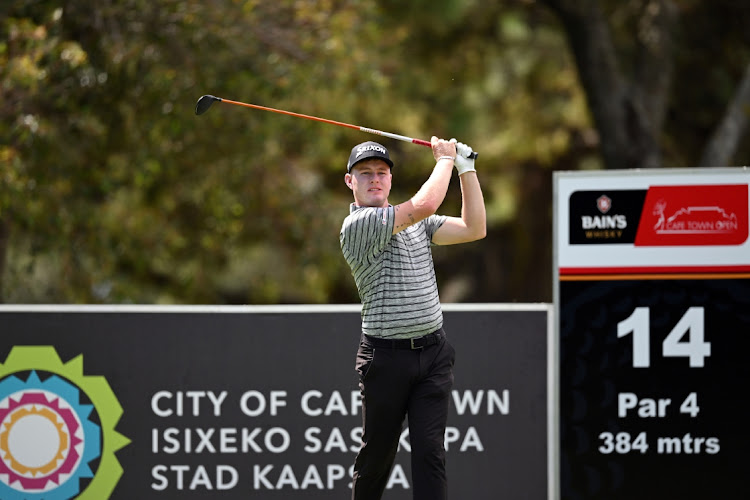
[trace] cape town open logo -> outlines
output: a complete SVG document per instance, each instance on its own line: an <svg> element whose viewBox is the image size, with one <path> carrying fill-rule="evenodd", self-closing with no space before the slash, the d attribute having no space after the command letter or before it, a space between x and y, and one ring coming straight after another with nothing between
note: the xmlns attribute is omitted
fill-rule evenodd
<svg viewBox="0 0 750 500"><path fill-rule="evenodd" d="M108 499L114 489L123 471L115 455L116 451L129 443L129 439L114 431L123 409L103 376L83 376L83 356L78 356L64 364L52 346L16 346L10 352L4 363L0 363L0 500L57 500L74 498L96 500Z"/></svg>

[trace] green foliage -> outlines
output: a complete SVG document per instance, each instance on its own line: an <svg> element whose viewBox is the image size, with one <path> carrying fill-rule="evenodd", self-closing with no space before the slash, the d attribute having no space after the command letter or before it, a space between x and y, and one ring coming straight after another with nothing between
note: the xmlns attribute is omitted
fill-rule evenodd
<svg viewBox="0 0 750 500"><path fill-rule="evenodd" d="M3 281L3 295L10 301L246 303L327 301L342 273L337 238L338 227L349 201L341 180L345 151L358 137L289 118L219 106L199 118L191 112L202 92L341 120L367 114L358 97L367 93L375 104L388 88L372 46L387 51L397 41L379 43L376 6L349 2L159 2L133 1L98 5L92 13L77 5L46 6L42 16L32 3L17 2L3 29L3 127L3 190L0 216L11 224L11 259ZM23 286L31 278L48 283L42 287Z"/></svg>
<svg viewBox="0 0 750 500"><path fill-rule="evenodd" d="M339 248L338 231L352 197L342 181L349 148L371 137L349 129L217 103L203 116L193 114L197 98L208 94L428 139L433 135L465 141L480 152L478 164L490 220L490 237L479 243L435 251L445 301L550 301L551 170L601 167L596 138L571 56L557 18L534 2L458 0L398 2L391 0L128 0L99 3L15 0L0 6L0 247L8 233L7 247L0 248L0 299L10 302L199 303L299 303L358 302L356 290ZM694 135L705 133L716 116L714 109L730 97L738 69L705 63L717 91L704 95L692 84L676 88L673 116L688 117L692 127L669 123L674 159L693 156ZM711 38L715 30L732 31L733 3L722 0L723 21L711 20L702 2L678 2L687 18L680 70L696 79L689 60L711 61L728 46L731 57L748 57L738 34ZM434 163L429 149L383 139L395 159L393 203L404 201L418 189ZM634 11L609 1L619 39L626 40ZM460 210L460 194L454 184L441 212L456 216ZM697 36L710 40L709 51L699 51L694 45ZM687 110L678 103L697 99L703 104Z"/></svg>

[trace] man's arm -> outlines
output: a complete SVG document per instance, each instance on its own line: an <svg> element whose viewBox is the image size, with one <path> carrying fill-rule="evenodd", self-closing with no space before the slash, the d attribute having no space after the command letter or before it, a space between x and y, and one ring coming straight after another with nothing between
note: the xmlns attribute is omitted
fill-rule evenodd
<svg viewBox="0 0 750 500"><path fill-rule="evenodd" d="M442 203L446 195L451 178L454 162L450 159L456 157L456 144L433 136L431 141L433 153L436 160L436 164L431 175L416 194L408 201L394 207L395 217L393 232L395 234L420 221L434 214ZM451 158L441 158L446 156Z"/></svg>
<svg viewBox="0 0 750 500"><path fill-rule="evenodd" d="M457 147L458 155L456 159L456 167L458 171L461 185L462 201L461 217L448 217L443 224L434 234L432 240L436 245L447 245L468 242L484 238L486 234L486 212L481 188L474 165L474 160L468 158L472 151L470 147L458 142Z"/></svg>

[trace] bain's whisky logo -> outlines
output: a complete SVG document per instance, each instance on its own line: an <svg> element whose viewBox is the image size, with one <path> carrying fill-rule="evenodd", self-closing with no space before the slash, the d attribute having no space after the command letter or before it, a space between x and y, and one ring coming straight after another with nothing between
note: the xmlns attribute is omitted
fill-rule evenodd
<svg viewBox="0 0 750 500"><path fill-rule="evenodd" d="M578 191L571 194L569 205L569 235L571 244L600 244L633 243L646 190L614 190L605 192L601 191Z"/></svg>
<svg viewBox="0 0 750 500"><path fill-rule="evenodd" d="M619 214L607 214L612 206L612 201L607 195L602 195L597 200L597 208L601 214L597 215L581 215L581 228L587 231L586 238L621 238L623 229L627 228L627 219L625 215Z"/></svg>
<svg viewBox="0 0 750 500"><path fill-rule="evenodd" d="M602 214L606 214L612 206L612 201L607 195L601 195L597 200L597 208Z"/></svg>

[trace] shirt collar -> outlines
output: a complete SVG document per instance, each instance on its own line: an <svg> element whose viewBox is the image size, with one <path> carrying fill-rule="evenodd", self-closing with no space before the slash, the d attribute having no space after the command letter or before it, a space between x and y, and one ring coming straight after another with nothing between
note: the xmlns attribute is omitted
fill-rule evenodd
<svg viewBox="0 0 750 500"><path fill-rule="evenodd" d="M351 203L350 206L350 214L356 212L354 211L360 210L366 208L382 208L380 207L358 206L355 203ZM389 207L393 206L390 204L388 204L388 208Z"/></svg>

